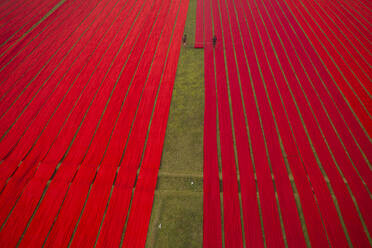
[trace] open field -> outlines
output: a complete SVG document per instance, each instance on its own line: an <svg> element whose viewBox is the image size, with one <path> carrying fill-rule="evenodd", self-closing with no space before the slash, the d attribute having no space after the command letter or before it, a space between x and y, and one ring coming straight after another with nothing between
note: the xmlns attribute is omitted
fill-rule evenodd
<svg viewBox="0 0 372 248"><path fill-rule="evenodd" d="M173 247L372 247L372 75L372 4L365 0L317 1L303 0L67 0L1 0L0 9L0 247ZM184 33L187 37L186 46L181 45Z"/></svg>

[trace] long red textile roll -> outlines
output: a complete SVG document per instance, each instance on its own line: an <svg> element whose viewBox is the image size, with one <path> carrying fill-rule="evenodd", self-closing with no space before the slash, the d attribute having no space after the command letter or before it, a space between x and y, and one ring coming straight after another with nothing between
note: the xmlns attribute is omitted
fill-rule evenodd
<svg viewBox="0 0 372 248"><path fill-rule="evenodd" d="M205 30L204 23L204 7L205 1L203 0L197 0L196 15L195 34L195 38L194 47L197 48L203 48L204 46L204 28Z"/></svg>

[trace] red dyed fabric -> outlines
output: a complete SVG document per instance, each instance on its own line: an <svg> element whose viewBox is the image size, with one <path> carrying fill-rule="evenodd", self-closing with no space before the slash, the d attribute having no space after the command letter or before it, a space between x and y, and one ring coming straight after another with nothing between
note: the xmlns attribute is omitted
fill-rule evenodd
<svg viewBox="0 0 372 248"><path fill-rule="evenodd" d="M217 113L216 90L216 85L213 49L211 44L205 41L204 55L205 95L204 124L204 158L203 181L203 247L222 247L222 233L220 195L220 191L219 168L217 154ZM205 37L213 37L212 20L211 1L206 1L204 6L205 28Z"/></svg>
<svg viewBox="0 0 372 248"><path fill-rule="evenodd" d="M1 54L11 48L22 39L24 35L29 29L35 25L53 8L61 1L59 0L52 1L29 1L23 5L19 6L12 11L10 11L8 15L4 16L2 25L0 27L0 52ZM5 13L8 11L10 10L6 10Z"/></svg>
<svg viewBox="0 0 372 248"><path fill-rule="evenodd" d="M119 116L116 127L113 131L112 138L108 146L108 152L103 160L98 172L90 194L96 195L100 197L109 197L115 177L117 169L117 165L119 165L125 145L127 145L121 166L130 167L130 164L138 164L145 140L146 136L146 125L150 120L153 102L156 85L160 80L153 76L152 67L149 76L147 73L152 63L160 62L154 52L156 48L160 46L163 36L169 38L169 33L163 28L172 6L169 6L170 2L164 4L158 14L156 22L154 23L153 30L161 30L161 32L152 32L148 39L146 46L143 50L143 54L152 54L155 56L152 61L150 57L141 61L132 82L132 86L122 108L121 113L126 113ZM106 207L107 199L100 204L93 198L89 198L71 246L79 247L85 243L91 241L93 246L98 232L99 225L95 226L89 223L97 216L102 220ZM123 205L120 212L129 212ZM129 173L125 173L126 178L133 177ZM128 163L128 155L134 158ZM155 70L155 74L160 74L161 70ZM89 240L90 236L93 240ZM128 137L127 139L122 137Z"/></svg>
<svg viewBox="0 0 372 248"><path fill-rule="evenodd" d="M33 247L50 246L93 246L97 241L107 239L119 245L126 219L119 216L129 216L128 207L118 207L112 214L119 222L115 232L110 231L112 222L105 228L103 216L108 206L117 206L117 201L128 206L132 199L132 190L137 170L130 166L133 161L139 170L140 159L147 145L152 146L163 141L171 97L188 5L186 1L150 0L139 1L105 0L78 1L72 0L64 3L47 18L26 35L22 36L38 18L53 2L44 1L25 3L14 1L12 5L6 2L0 3L0 8L10 8L8 13L1 14L0 21L15 16L12 20L0 24L0 28L8 32L3 34L2 38L21 36L13 42L3 43L0 57L1 93L0 97L1 165L0 221L3 227L0 232L0 243L9 246ZM126 239L126 242L137 242L144 247L152 204L143 210L147 216L140 224L147 229L133 241ZM148 133L142 131L148 128L153 116L156 130L162 133L146 142ZM152 164L159 168L162 147L157 146L155 160L158 164ZM21 16L15 6L26 7L29 15ZM7 27L25 23L18 32ZM119 190L128 181L128 192ZM153 179L156 183L157 170L153 170ZM154 187L148 199L153 199ZM116 193L110 197L113 186ZM118 167L123 171L116 176ZM154 159L152 154L148 159Z"/></svg>
<svg viewBox="0 0 372 248"><path fill-rule="evenodd" d="M370 92L371 62L370 43L365 28L369 25L365 3L351 3L346 1L326 3L307 1L267 1L263 0L235 1L207 1L203 12L207 21L210 14L209 5L213 7L213 24L199 23L205 30L213 28L214 32L206 33L205 44L211 44L213 35L218 39L212 51L205 49L205 132L204 151L205 162L221 158L223 198L231 200L223 203L225 246L240 246L241 232L228 233L238 225L244 227L244 238L247 246L257 247L264 246L263 235L267 246L284 246L284 237L288 247L305 247L306 245L294 192L296 188L311 245L315 247L334 246L347 247L348 243L341 222L345 223L345 229L353 246L368 246L368 241L362 222L371 230L369 212L371 200L367 193L370 189L371 171L369 167L372 145L370 139ZM219 204L210 205L204 202L204 247L220 247L223 241L212 238L215 230L208 225L216 221L217 215L211 216L216 210L220 214ZM204 166L204 201L213 200L212 179L213 166ZM221 148L219 153L213 151L215 144L208 130L217 124ZM233 189L234 181L239 177L241 202L232 200L235 193ZM229 151L235 154L237 166L228 173L224 164L234 165L234 156L230 155L230 161L225 160ZM211 77L210 68L217 69L212 74L216 79L216 88L207 87ZM234 208L238 217L234 219L229 213ZM218 119L211 114L216 110L215 102L218 107ZM334 202L338 201L339 213ZM357 212L357 208L361 211L361 217ZM220 178L216 172L215 179Z"/></svg>
<svg viewBox="0 0 372 248"><path fill-rule="evenodd" d="M204 42L204 2L206 1L201 0L197 0L196 15L195 34L195 38L194 47L197 48L203 48Z"/></svg>
<svg viewBox="0 0 372 248"><path fill-rule="evenodd" d="M148 136L146 148L142 162L135 190L132 201L131 209L123 242L123 247L141 247L145 246L147 231L150 218L157 178L157 173L159 169L166 128L171 100L172 92L179 54L180 47L179 43L185 23L188 6L188 1L183 1L177 6L173 7L174 14L177 14L176 20L174 28L175 32L169 45L167 61L162 63L164 66L162 79L158 91L157 100L152 118L151 125Z"/></svg>
<svg viewBox="0 0 372 248"><path fill-rule="evenodd" d="M48 237L46 244L46 246L54 246L57 244L68 244L68 240L70 239L81 212L91 184L95 176L98 167L101 166L101 161L104 155L111 135L107 135L107 130L113 130L113 125L115 124L116 118L112 118L112 115L120 112L121 104L119 102L123 100L124 96L121 91L117 90L111 96L111 100L107 107L100 126L99 126L85 159L84 160L72 183L71 188L67 195L68 199L67 204L63 204L58 217ZM137 40L135 47L130 55L130 59L133 58L125 67L122 75L133 75L133 71L141 57L139 56L143 49L146 39L140 39L141 34L148 34L152 26L148 26L143 29L144 19L136 19L140 22L139 25L135 25L134 36L129 36ZM128 87L132 76L125 78L118 79L122 86L116 89ZM145 14L149 13L151 6L145 6L143 10ZM112 76L120 72L115 68L111 68ZM151 14L152 19L156 17L156 12ZM66 234L69 238L67 241L65 238ZM70 225L65 225L67 221ZM127 47L132 49L132 46Z"/></svg>
<svg viewBox="0 0 372 248"><path fill-rule="evenodd" d="M306 235L313 247L368 247L372 224L370 193L372 189L371 98L371 4L366 0L317 2L305 0L247 0L209 0L197 2L195 47L204 47L205 103L204 144L203 247L285 247L306 247ZM188 0L67 0L44 20L38 23L59 1L5 1L0 2L0 223L0 244L9 247L56 247L114 246L144 247L153 203L180 48L188 7Z"/></svg>
<svg viewBox="0 0 372 248"><path fill-rule="evenodd" d="M71 114L63 128L61 130L53 145L45 158L43 158L44 161L48 161L56 166L56 161L59 161L63 156L74 134L76 129L80 123L79 117L80 118L84 116L84 111L82 111L82 106L84 109L84 105L81 100L77 106ZM57 184L60 187L58 193L59 197L63 197L64 194L63 187L60 186L69 186L65 185L70 181L65 181L59 178L56 183L52 184L46 193L53 192ZM47 205L41 204L41 208L38 212L42 211L44 205L50 211L54 211L58 210L59 205L55 205L53 201L49 203L48 198L49 194L47 194L44 199L43 204L45 201ZM68 172L64 172L67 168L62 167L62 173L67 173L66 177L70 178L74 175L75 171L68 169ZM65 166L73 168L76 167L77 163L75 164ZM37 238L42 237L39 233L39 236L33 236L33 240L37 240ZM49 219L53 220L55 215L51 214L50 215ZM64 198L57 198L55 202L59 202ZM57 171L57 177L64 177L59 175L60 171ZM89 100L85 104L85 109L87 104L91 101ZM51 171L48 177L52 175L53 171ZM98 51L95 55L99 55ZM88 95L84 95L89 99ZM40 226L36 227L40 230ZM42 215L46 213L41 212ZM83 96L80 100L84 99ZM43 229L44 233L46 231Z"/></svg>

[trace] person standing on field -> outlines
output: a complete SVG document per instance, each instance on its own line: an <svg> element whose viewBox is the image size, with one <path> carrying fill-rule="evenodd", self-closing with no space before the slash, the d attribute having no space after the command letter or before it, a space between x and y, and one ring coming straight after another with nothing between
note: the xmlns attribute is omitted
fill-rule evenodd
<svg viewBox="0 0 372 248"><path fill-rule="evenodd" d="M216 35L214 35L212 41L214 49L217 41L217 39Z"/></svg>
<svg viewBox="0 0 372 248"><path fill-rule="evenodd" d="M186 46L187 36L185 33L182 38L183 46L185 47Z"/></svg>

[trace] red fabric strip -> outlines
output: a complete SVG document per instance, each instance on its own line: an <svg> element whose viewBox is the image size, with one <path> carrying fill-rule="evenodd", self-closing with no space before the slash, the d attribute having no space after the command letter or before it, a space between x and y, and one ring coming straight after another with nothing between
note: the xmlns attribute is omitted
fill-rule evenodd
<svg viewBox="0 0 372 248"><path fill-rule="evenodd" d="M205 29L204 52L204 70L205 92L204 126L204 157L203 180L203 247L214 247L218 248L222 247L222 226L221 221L220 188L217 143L217 106L216 85L213 48L210 40L213 36L213 28L211 6L211 0L206 0L204 7Z"/></svg>
<svg viewBox="0 0 372 248"><path fill-rule="evenodd" d="M204 1L202 0L197 0L196 14L195 33L195 40L194 47L197 48L203 48L204 42L204 28L205 30L204 23Z"/></svg>

